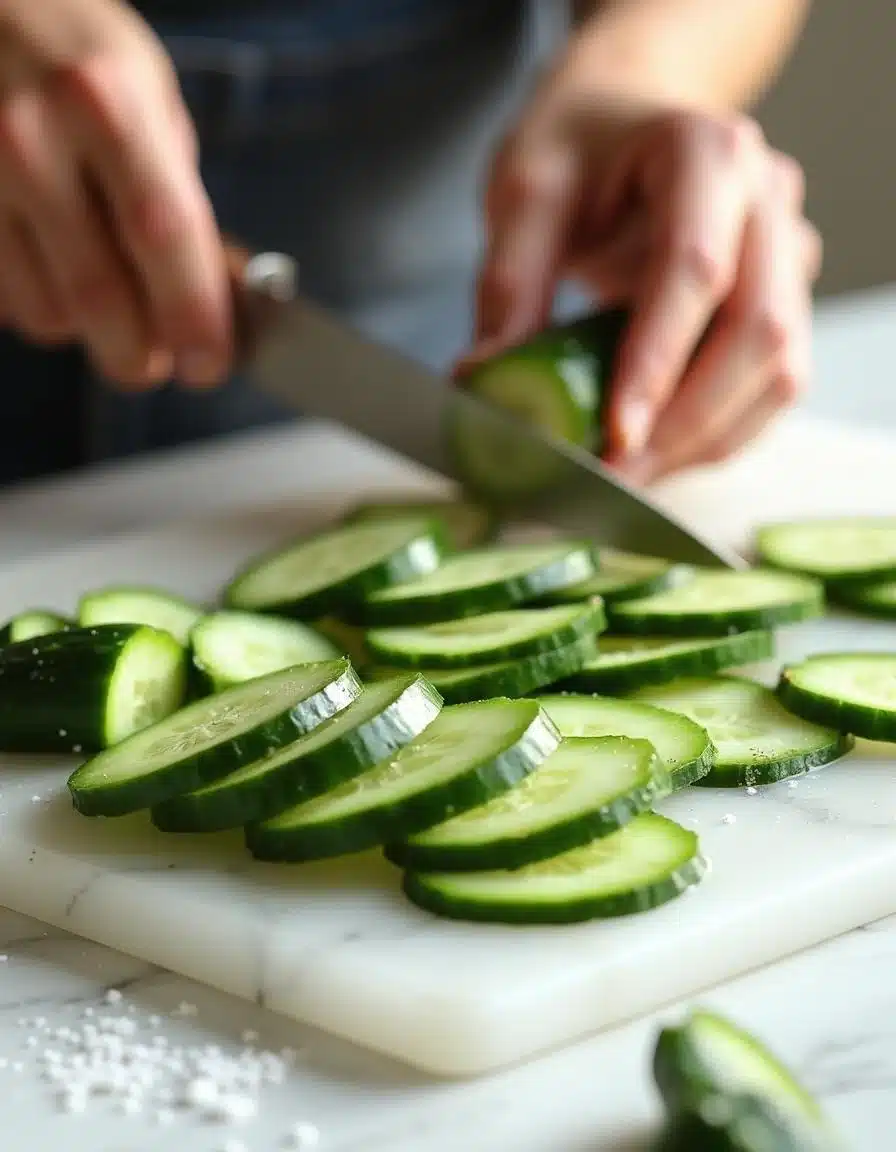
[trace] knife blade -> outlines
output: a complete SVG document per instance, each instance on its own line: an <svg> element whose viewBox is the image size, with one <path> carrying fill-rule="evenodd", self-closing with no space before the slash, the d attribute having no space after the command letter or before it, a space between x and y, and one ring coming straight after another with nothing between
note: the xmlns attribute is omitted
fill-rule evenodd
<svg viewBox="0 0 896 1152"><path fill-rule="evenodd" d="M619 549L663 556L677 562L743 568L746 562L738 555L701 537L611 474L592 455L564 441L549 436L470 394L400 353L367 337L298 294L298 266L284 254L268 252L244 260L237 310L240 367L251 382L272 397L306 415L328 418L458 483L464 489L470 488L445 434L452 420L493 426L518 455L532 454L549 465L550 483L534 491L518 492L497 506L501 516L538 522ZM474 498L491 504L495 501L477 490Z"/></svg>

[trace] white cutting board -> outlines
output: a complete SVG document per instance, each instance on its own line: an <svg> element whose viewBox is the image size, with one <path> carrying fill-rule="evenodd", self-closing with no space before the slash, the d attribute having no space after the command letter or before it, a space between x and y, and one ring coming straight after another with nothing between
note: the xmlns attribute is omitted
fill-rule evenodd
<svg viewBox="0 0 896 1152"><path fill-rule="evenodd" d="M239 835L182 838L156 833L144 817L91 821L72 812L65 787L67 765L4 763L0 777L0 903L440 1074L479 1074L638 1014L896 910L896 749L867 745L847 760L789 788L786 783L753 795L695 790L669 801L664 810L700 832L713 872L699 889L658 911L625 921L552 929L493 928L440 921L408 905L398 889L398 874L375 853L325 866L271 866L254 863L243 852ZM111 580L155 581L192 596L209 597L248 554L300 528L304 514L294 506L211 518L119 538L0 572L0 616L32 603L69 607L81 589ZM782 641L782 655L841 645L896 645L896 629L878 624L830 621L793 630Z"/></svg>

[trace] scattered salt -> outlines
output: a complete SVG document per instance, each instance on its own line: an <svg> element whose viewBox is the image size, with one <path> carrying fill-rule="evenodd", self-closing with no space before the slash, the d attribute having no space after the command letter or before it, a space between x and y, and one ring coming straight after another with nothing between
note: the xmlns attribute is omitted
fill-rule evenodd
<svg viewBox="0 0 896 1152"><path fill-rule="evenodd" d="M733 825L736 821L736 816L731 813L727 813L722 818L722 823L728 825Z"/></svg>
<svg viewBox="0 0 896 1152"><path fill-rule="evenodd" d="M749 796L753 796L757 794L758 790L755 786L748 786L746 789L746 794Z"/></svg>

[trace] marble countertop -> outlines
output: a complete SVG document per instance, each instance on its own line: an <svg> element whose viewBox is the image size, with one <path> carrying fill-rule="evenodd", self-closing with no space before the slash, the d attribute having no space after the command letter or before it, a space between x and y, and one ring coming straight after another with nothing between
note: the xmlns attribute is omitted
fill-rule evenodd
<svg viewBox="0 0 896 1152"><path fill-rule="evenodd" d="M652 1042L661 1021L676 1017L677 1007L500 1075L470 1083L439 1082L130 958L0 910L0 1098L3 1102L1 1147L20 1152L161 1152L174 1146L183 1152L271 1152L287 1148L342 1152L631 1152L646 1148L660 1114L648 1071ZM876 923L708 993L700 999L758 1033L799 1072L842 1129L853 1152L881 1152L896 1121L896 917ZM196 450L67 482L33 484L0 497L0 525L4 562L148 520L219 507L225 478L232 470L232 448ZM896 294L880 291L821 308L817 333L819 384L808 410L858 424L896 425L888 378L896 345ZM67 1112L52 1067L95 1033L128 1034L128 1050L138 1048L147 1083L144 1093L96 1095ZM179 1097L207 1060L239 1059L246 1048L270 1051L267 1080L250 1096L258 1115L230 1124L180 1106ZM269 474L242 478L245 502L279 483L290 434L277 432Z"/></svg>

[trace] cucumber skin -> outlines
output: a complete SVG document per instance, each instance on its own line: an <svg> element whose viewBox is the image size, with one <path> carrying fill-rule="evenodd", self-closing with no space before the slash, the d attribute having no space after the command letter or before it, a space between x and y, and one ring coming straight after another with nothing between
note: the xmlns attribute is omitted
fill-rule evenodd
<svg viewBox="0 0 896 1152"><path fill-rule="evenodd" d="M890 620L896 619L896 600L889 602L875 599L873 594L876 589L883 587L891 587L896 581L895 579L890 581L861 582L857 581L839 583L827 586L828 600L834 605L851 610L861 615Z"/></svg>
<svg viewBox="0 0 896 1152"><path fill-rule="evenodd" d="M86 816L119 816L155 806L181 792L191 791L265 756L271 747L280 748L309 731L325 718L346 705L346 696L355 697L361 692L361 684L347 659L342 671L321 691L289 707L266 723L244 733L236 740L228 740L197 753L187 754L165 772L123 783L119 782L106 789L78 786L78 775L92 764L89 759L71 774L68 784L75 810ZM238 691L246 685L239 685L231 691ZM327 715L320 715L325 707Z"/></svg>
<svg viewBox="0 0 896 1152"><path fill-rule="evenodd" d="M281 765L276 772L267 773L263 782L257 779L245 787L227 790L212 797L189 792L174 796L151 809L151 821L160 831L176 833L202 833L226 830L262 821L290 807L330 791L389 757L420 734L423 728L411 730L406 723L398 724L393 714L402 704L396 702L380 714L326 746ZM420 686L421 695L432 705L432 720L442 707L442 698L436 690L421 677L411 683Z"/></svg>
<svg viewBox="0 0 896 1152"><path fill-rule="evenodd" d="M16 624L23 616L40 615L56 621L56 625L48 630L37 634L27 639L35 639L39 636L52 634L61 631L66 631L76 626L76 622L70 618L64 617L53 611L40 609L32 609L25 612L19 613L6 622L0 629L0 646L6 646L24 641L13 640L12 634Z"/></svg>
<svg viewBox="0 0 896 1152"><path fill-rule="evenodd" d="M780 626L817 618L823 615L825 603L823 591L819 584L818 594L810 601L717 613L696 614L666 613L650 613L643 616L627 614L625 610L638 602L634 600L607 604L607 614L610 630L626 635L649 634L676 636L691 636L722 637L734 633L772 630Z"/></svg>
<svg viewBox="0 0 896 1152"><path fill-rule="evenodd" d="M245 829L246 847L256 859L273 862L302 862L353 853L399 841L462 812L483 804L512 788L538 767L561 742L556 728L540 707L534 706L532 720L516 742L497 757L479 765L470 772L379 810L366 810L329 823L310 825L282 831L266 827L264 823L248 824Z"/></svg>
<svg viewBox="0 0 896 1152"><path fill-rule="evenodd" d="M615 665L604 668L584 666L559 686L572 692L595 693L609 695L622 694L650 685L665 683L678 678L710 675L726 668L755 662L775 656L775 640L772 631L738 633L726 638L726 646L671 654L663 659L646 659L637 665ZM600 655L600 645L598 640L598 659Z"/></svg>
<svg viewBox="0 0 896 1152"><path fill-rule="evenodd" d="M704 1097L702 1101L672 1115L652 1148L652 1152L834 1152L836 1146L807 1140L796 1136L754 1096L744 1095L727 1096L712 1094Z"/></svg>
<svg viewBox="0 0 896 1152"><path fill-rule="evenodd" d="M856 741L851 734L839 733L835 740L823 748L766 764L742 765L727 767L714 763L707 774L693 782L697 787L718 788L752 787L769 785L804 774L838 760L853 750Z"/></svg>
<svg viewBox="0 0 896 1152"><path fill-rule="evenodd" d="M519 925L551 924L556 925L579 923L591 920L618 918L650 911L672 901L700 882L708 871L707 861L698 854L657 883L611 896L537 905L490 905L486 902L447 898L427 882L427 874L408 871L403 874L402 891L414 904L441 917L474 922Z"/></svg>
<svg viewBox="0 0 896 1152"><path fill-rule="evenodd" d="M525 641L503 645L489 650L487 654L477 653L479 660L432 654L413 656L389 648L388 641L383 645L382 636L388 633L388 629L371 630L366 633L366 645L374 658L401 668L456 669L473 666L478 663L497 663L552 652L588 638L595 638L606 627L606 617L603 602L595 601L582 607L583 611L563 626L546 635L534 636Z"/></svg>
<svg viewBox="0 0 896 1152"><path fill-rule="evenodd" d="M782 670L776 689L776 693L781 703L786 709L802 719L858 737L874 741L896 742L896 711L889 713L877 709L845 702L818 698L792 682L789 678L788 667Z"/></svg>
<svg viewBox="0 0 896 1152"><path fill-rule="evenodd" d="M156 632L162 642L170 641L172 654L180 650L184 692L186 687L187 652L173 637L143 625L100 625L88 628L75 627L10 644L0 649L0 748L3 752L41 755L95 753L107 748L106 709L108 686L126 645L138 634Z"/></svg>

